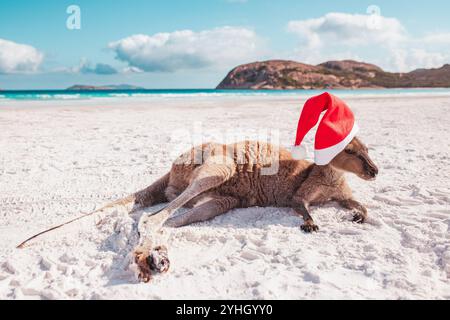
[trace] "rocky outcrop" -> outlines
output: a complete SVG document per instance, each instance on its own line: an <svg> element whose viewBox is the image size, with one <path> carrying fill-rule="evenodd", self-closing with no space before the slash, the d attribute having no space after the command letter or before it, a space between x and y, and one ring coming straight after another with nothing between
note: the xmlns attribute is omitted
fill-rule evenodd
<svg viewBox="0 0 450 320"><path fill-rule="evenodd" d="M351 72L358 73L363 75L369 72L384 72L381 68L375 65L351 60L344 60L340 61L330 61L317 65L326 69L339 71L344 72Z"/></svg>
<svg viewBox="0 0 450 320"><path fill-rule="evenodd" d="M337 61L330 61L314 66L293 61L279 60L272 60L261 62L256 62L239 66L232 70L219 85L217 89L306 89L373 88L420 87L450 87L450 64L438 69L420 69L407 73L392 73L386 72L376 65L349 60Z"/></svg>
<svg viewBox="0 0 450 320"><path fill-rule="evenodd" d="M446 64L440 68L430 69L418 69L404 75L403 76L403 82L411 86L422 87L450 87L450 64Z"/></svg>

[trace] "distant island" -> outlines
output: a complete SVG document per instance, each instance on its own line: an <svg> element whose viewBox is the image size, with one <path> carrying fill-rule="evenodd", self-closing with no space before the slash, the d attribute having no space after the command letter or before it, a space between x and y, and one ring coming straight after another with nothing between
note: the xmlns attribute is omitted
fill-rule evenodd
<svg viewBox="0 0 450 320"><path fill-rule="evenodd" d="M110 85L102 86L82 85L75 85L70 87L65 90L69 91L85 91L90 90L94 91L103 90L140 90L145 88L124 84L120 84L122 85Z"/></svg>
<svg viewBox="0 0 450 320"><path fill-rule="evenodd" d="M386 72L376 65L351 60L335 61L330 61L317 65L311 65L293 61L283 60L270 60L262 62L257 62L241 65L233 69L217 87L217 89L266 89L270 90L285 89L346 89L369 88L422 88L450 87L450 65L446 64L440 68L432 69L419 69L406 73L394 73Z"/></svg>

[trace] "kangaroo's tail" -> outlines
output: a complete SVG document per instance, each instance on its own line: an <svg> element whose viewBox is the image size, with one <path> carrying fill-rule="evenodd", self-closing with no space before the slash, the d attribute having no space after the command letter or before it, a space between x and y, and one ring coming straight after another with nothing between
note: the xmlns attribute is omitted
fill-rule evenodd
<svg viewBox="0 0 450 320"><path fill-rule="evenodd" d="M80 216L45 230L27 239L18 245L17 248L25 248L31 240L33 240L43 235L72 223L112 208L124 207L130 213L140 209L146 207L167 201L164 192L169 182L170 174L168 173L162 177L150 186L144 189L126 197L110 203L97 210Z"/></svg>

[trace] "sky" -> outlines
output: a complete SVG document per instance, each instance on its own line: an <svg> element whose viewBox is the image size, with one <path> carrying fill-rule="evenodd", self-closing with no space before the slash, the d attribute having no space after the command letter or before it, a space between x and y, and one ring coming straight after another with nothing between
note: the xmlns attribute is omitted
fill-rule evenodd
<svg viewBox="0 0 450 320"><path fill-rule="evenodd" d="M316 64L330 60L352 59L376 64L387 71L406 72L419 68L439 67L450 62L450 2L442 0L421 1L416 4L411 1L359 0L322 1L282 0L169 0L165 1L123 0L108 1L104 0L0 0L0 89L61 89L76 84L100 85L125 83L150 88L214 88L234 66L250 62L272 59L289 59L305 63Z"/></svg>

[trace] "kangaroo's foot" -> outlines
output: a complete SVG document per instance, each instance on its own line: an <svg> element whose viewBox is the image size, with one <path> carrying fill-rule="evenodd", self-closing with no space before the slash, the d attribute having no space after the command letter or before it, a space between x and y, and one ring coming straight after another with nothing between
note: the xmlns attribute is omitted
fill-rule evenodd
<svg viewBox="0 0 450 320"><path fill-rule="evenodd" d="M301 230L307 233L315 232L319 230L319 227L315 224L313 219L309 213L308 208L308 204L302 201L298 201L294 206L294 209L297 213L301 215L304 221L303 225L300 226Z"/></svg>
<svg viewBox="0 0 450 320"><path fill-rule="evenodd" d="M170 261L168 255L167 248L164 246L159 246L152 248L148 246L141 246L136 248L134 252L134 260L137 265L138 269L138 280L148 283L151 279L152 273L164 273L168 271L170 266Z"/></svg>
<svg viewBox="0 0 450 320"><path fill-rule="evenodd" d="M151 271L150 267L148 263L149 252L148 248L143 247L139 247L135 249L134 254L134 260L138 268L138 279L143 282L149 282L151 279Z"/></svg>
<svg viewBox="0 0 450 320"><path fill-rule="evenodd" d="M164 273L168 271L170 267L170 261L168 257L168 252L166 247L164 246L158 246L154 248L153 249L147 258L147 263L152 271L154 271L160 273Z"/></svg>
<svg viewBox="0 0 450 320"><path fill-rule="evenodd" d="M307 233L315 232L319 231L319 227L315 224L313 220L312 219L310 220L306 220L302 226L301 224L301 230Z"/></svg>

